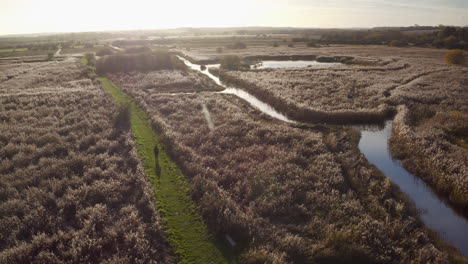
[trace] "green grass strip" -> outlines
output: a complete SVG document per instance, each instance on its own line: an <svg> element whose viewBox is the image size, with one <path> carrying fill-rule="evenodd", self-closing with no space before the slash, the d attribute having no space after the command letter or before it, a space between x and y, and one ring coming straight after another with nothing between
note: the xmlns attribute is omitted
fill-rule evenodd
<svg viewBox="0 0 468 264"><path fill-rule="evenodd" d="M18 48L14 49L12 48L8 48L6 49L0 49L0 53L3 52L21 52L26 51L29 49L27 48Z"/></svg>
<svg viewBox="0 0 468 264"><path fill-rule="evenodd" d="M131 128L135 138L138 155L143 163L144 169L146 174L149 178L156 194L156 203L163 220L164 228L171 244L180 258L178 263L198 263L202 264L219 263L230 263L223 254L214 241L196 208L194 201L190 197L190 191L189 184L179 168L166 153L158 135L153 129L148 114L141 108L136 103L133 99L114 84L106 78L99 78L105 90L109 92L118 104L130 104ZM161 171L160 178L156 174L156 167L154 154L153 150L156 145L159 150L158 159Z"/></svg>

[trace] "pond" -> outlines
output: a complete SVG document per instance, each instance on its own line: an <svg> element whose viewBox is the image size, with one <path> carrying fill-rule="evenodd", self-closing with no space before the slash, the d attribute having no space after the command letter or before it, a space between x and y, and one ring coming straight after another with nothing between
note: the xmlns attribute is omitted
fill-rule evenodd
<svg viewBox="0 0 468 264"><path fill-rule="evenodd" d="M252 68L261 69L266 69L287 68L294 68L315 67L330 67L343 65L342 63L330 62L321 62L309 60L294 60L278 61L272 60L270 61L262 61L252 66Z"/></svg>

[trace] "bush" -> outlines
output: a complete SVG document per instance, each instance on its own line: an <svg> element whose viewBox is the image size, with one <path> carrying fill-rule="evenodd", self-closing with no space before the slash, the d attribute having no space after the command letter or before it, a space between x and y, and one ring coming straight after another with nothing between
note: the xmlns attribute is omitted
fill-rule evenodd
<svg viewBox="0 0 468 264"><path fill-rule="evenodd" d="M445 58L445 62L448 64L464 64L466 59L463 50L457 49L453 50L451 50L446 53Z"/></svg>
<svg viewBox="0 0 468 264"><path fill-rule="evenodd" d="M288 43L288 47L294 47L294 44L292 43Z"/></svg>
<svg viewBox="0 0 468 264"><path fill-rule="evenodd" d="M86 53L85 56L87 63L88 66L95 66L96 62L95 55L92 53Z"/></svg>
<svg viewBox="0 0 468 264"><path fill-rule="evenodd" d="M279 46L278 42L274 42L273 45L273 47L279 47Z"/></svg>
<svg viewBox="0 0 468 264"><path fill-rule="evenodd" d="M53 52L49 52L47 56L47 60L52 60L54 56L54 53Z"/></svg>
<svg viewBox="0 0 468 264"><path fill-rule="evenodd" d="M217 53L223 53L223 48L221 47L217 47L216 50Z"/></svg>
<svg viewBox="0 0 468 264"><path fill-rule="evenodd" d="M458 40L455 36L449 36L443 40L443 43L445 47L451 49L460 47L458 45Z"/></svg>
<svg viewBox="0 0 468 264"><path fill-rule="evenodd" d="M128 104L124 104L119 107L119 111L115 118L114 123L114 128L118 130L119 131L128 131L130 127L130 105Z"/></svg>
<svg viewBox="0 0 468 264"><path fill-rule="evenodd" d="M389 44L389 46L396 47L403 47L407 45L406 43L400 40L392 40Z"/></svg>
<svg viewBox="0 0 468 264"><path fill-rule="evenodd" d="M97 57L98 56L102 56L111 55L114 53L111 48L107 47L105 47L100 49L96 52Z"/></svg>
<svg viewBox="0 0 468 264"><path fill-rule="evenodd" d="M221 68L224 69L231 70L246 69L250 68L250 65L246 64L242 64L241 60L238 56L234 55L226 55L221 61Z"/></svg>
<svg viewBox="0 0 468 264"><path fill-rule="evenodd" d="M430 119L435 116L436 112L434 109L429 106L425 105L417 105L412 108L410 113L409 116L409 123L414 126L417 126L427 120Z"/></svg>
<svg viewBox="0 0 468 264"><path fill-rule="evenodd" d="M231 49L243 49L247 48L247 45L245 43L241 42L236 42L236 43L226 46Z"/></svg>
<svg viewBox="0 0 468 264"><path fill-rule="evenodd" d="M317 45L315 41L312 40L307 43L307 47L317 47Z"/></svg>

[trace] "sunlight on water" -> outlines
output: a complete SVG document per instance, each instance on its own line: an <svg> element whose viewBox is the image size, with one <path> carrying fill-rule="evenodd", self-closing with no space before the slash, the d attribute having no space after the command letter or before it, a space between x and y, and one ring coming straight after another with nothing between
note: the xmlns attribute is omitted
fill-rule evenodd
<svg viewBox="0 0 468 264"><path fill-rule="evenodd" d="M257 98L249 93L241 89L233 87L228 86L222 83L220 79L216 76L210 73L208 69L214 67L219 67L219 64L207 65L205 70L201 70L201 65L194 64L187 60L181 57L179 57L186 65L192 69L200 72L206 75L214 81L219 85L225 88L225 90L219 93L229 94L233 94L246 101L250 104L264 113L270 116L285 122L293 123L296 121L291 120L284 115L278 112L271 106L261 101Z"/></svg>
<svg viewBox="0 0 468 264"><path fill-rule="evenodd" d="M359 144L360 151L364 154L368 161L373 164L395 183L399 186L402 191L413 200L417 208L423 211L421 218L427 226L440 234L445 239L451 242L459 248L465 256L468 256L468 221L458 215L438 197L424 181L408 172L402 167L401 162L392 159L388 146L388 142L392 132L392 122L388 121L383 129L364 129Z"/></svg>
<svg viewBox="0 0 468 264"><path fill-rule="evenodd" d="M328 67L339 66L343 64L341 63L330 63L314 61L297 60L297 61L290 60L288 61L263 61L253 66L253 67L258 69L277 68L294 68L313 67Z"/></svg>

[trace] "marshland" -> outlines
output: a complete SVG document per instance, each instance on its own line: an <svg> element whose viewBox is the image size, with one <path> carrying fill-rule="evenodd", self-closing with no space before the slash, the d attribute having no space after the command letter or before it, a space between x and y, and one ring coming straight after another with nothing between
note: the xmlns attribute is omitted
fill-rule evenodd
<svg viewBox="0 0 468 264"><path fill-rule="evenodd" d="M370 27L345 29L294 27L214 27L210 27L143 30L121 30L0 36L0 263L289 263L468 263L468 28L461 26ZM200 11L194 4L184 3Z"/></svg>

